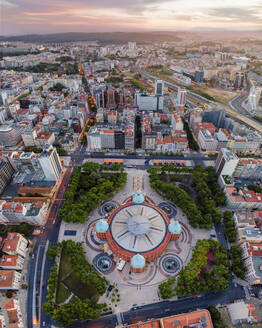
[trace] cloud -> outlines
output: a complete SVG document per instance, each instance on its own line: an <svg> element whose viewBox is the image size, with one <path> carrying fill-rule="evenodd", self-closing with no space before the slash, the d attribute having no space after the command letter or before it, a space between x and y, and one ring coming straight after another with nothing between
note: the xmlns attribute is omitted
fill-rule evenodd
<svg viewBox="0 0 262 328"><path fill-rule="evenodd" d="M100 10L115 9L125 11L131 13L139 13L152 8L156 6L161 5L168 2L174 2L174 0L134 0L130 1L120 0L95 0L97 1L89 0L47 0L43 1L29 0L2 0L14 5L19 6L22 10L36 12L43 10L46 11L49 7L53 10L65 7L68 8L83 8L93 10Z"/></svg>
<svg viewBox="0 0 262 328"><path fill-rule="evenodd" d="M260 23L262 26L262 6L255 6L253 7L249 7L243 8L233 7L217 8L213 8L208 10L208 15L220 21L223 20L235 22L248 22L252 24L253 23Z"/></svg>
<svg viewBox="0 0 262 328"><path fill-rule="evenodd" d="M212 27L223 27L225 24L227 28L242 28L246 26L256 28L262 24L262 11L261 0L248 0L244 2L240 0L39 0L0 0L0 26L1 34L22 33L46 33L61 31L107 31L164 30L189 29L201 26Z"/></svg>

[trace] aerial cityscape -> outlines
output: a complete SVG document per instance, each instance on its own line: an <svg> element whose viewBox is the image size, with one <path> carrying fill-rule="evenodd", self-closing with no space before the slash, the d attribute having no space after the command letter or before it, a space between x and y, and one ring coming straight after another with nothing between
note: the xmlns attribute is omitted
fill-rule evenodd
<svg viewBox="0 0 262 328"><path fill-rule="evenodd" d="M233 0L125 0L52 0L0 0L0 328L40 328L44 327L95 328L262 328L262 0L237 1Z"/></svg>

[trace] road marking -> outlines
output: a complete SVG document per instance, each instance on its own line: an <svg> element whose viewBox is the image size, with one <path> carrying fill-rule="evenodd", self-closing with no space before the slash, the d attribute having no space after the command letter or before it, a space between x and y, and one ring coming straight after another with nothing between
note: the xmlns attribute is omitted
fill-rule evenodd
<svg viewBox="0 0 262 328"><path fill-rule="evenodd" d="M33 326L34 327L39 327L39 317L37 316L36 307L36 288L35 290L36 284L36 278L38 266L38 262L40 250L42 246L40 245L38 248L36 260L36 264L34 274L33 292L32 312Z"/></svg>
<svg viewBox="0 0 262 328"><path fill-rule="evenodd" d="M41 327L41 316L42 300L42 291L43 277L45 264L46 258L46 252L48 248L49 244L49 240L47 240L45 247L43 260L42 263L41 273L40 280L40 288L39 305L39 317L38 315L39 319L40 325Z"/></svg>

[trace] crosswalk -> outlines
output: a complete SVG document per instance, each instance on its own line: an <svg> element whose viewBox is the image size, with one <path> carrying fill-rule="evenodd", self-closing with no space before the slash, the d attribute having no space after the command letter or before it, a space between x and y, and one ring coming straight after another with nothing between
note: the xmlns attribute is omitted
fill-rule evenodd
<svg viewBox="0 0 262 328"><path fill-rule="evenodd" d="M123 321L124 317L123 319L123 315L122 312L118 312L117 314L116 312L117 324L118 326L122 326L124 322Z"/></svg>
<svg viewBox="0 0 262 328"><path fill-rule="evenodd" d="M244 286L245 298L248 299L250 298L250 293L251 295L249 288L246 286Z"/></svg>
<svg viewBox="0 0 262 328"><path fill-rule="evenodd" d="M144 179L141 175L140 177L135 176L133 179L133 187L134 191L142 190L141 191L144 189Z"/></svg>

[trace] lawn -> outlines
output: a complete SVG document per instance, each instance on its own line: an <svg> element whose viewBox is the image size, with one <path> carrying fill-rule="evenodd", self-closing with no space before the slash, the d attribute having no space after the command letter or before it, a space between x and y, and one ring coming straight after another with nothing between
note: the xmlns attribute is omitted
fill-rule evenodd
<svg viewBox="0 0 262 328"><path fill-rule="evenodd" d="M56 303L59 304L63 303L70 295L71 293L66 287L62 281L73 271L72 267L64 251L62 249L61 255L59 268L58 279L58 285L56 297Z"/></svg>
<svg viewBox="0 0 262 328"><path fill-rule="evenodd" d="M73 269L70 262L69 263L68 258L67 256L63 250L64 249L62 249L59 268L59 273L58 277L59 281L61 281L67 277L73 270Z"/></svg>
<svg viewBox="0 0 262 328"><path fill-rule="evenodd" d="M70 290L78 297L81 299L92 298L94 298L96 295L96 291L94 287L95 286L89 286L84 284L81 280L77 272L73 271L63 282L68 288Z"/></svg>
<svg viewBox="0 0 262 328"><path fill-rule="evenodd" d="M81 280L78 274L73 270L72 266L67 257L66 253L62 250L61 254L59 270L58 279L58 286L56 298L57 305L63 302L70 296L71 292L75 295L81 299L92 298L96 297L96 291L94 287L85 285Z"/></svg>
<svg viewBox="0 0 262 328"><path fill-rule="evenodd" d="M63 303L71 294L71 293L66 287L63 282L60 282L57 289L56 299L56 303L59 304Z"/></svg>

